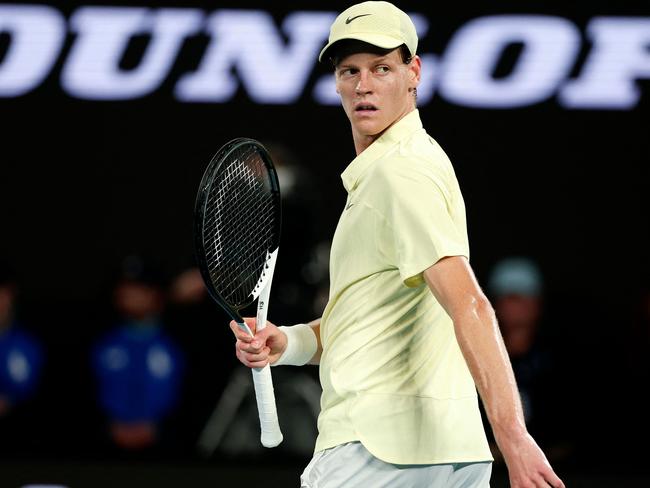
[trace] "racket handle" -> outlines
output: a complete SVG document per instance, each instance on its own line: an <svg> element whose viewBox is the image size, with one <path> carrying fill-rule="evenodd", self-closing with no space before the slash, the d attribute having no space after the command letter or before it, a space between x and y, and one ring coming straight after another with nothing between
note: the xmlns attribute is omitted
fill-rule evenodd
<svg viewBox="0 0 650 488"><path fill-rule="evenodd" d="M252 373L261 430L261 442L263 446L268 448L275 447L281 443L283 439L278 420L271 372L269 363L264 368L253 368ZM249 327L244 322L238 323L239 327L251 335L253 335Z"/></svg>
<svg viewBox="0 0 650 488"><path fill-rule="evenodd" d="M269 363L264 368L256 368L252 370L261 429L261 442L264 447L274 447L278 445L282 442L283 438L279 425L271 372ZM258 298L258 303L256 321L256 330L259 331L266 327L266 319L272 279L274 268L274 258L269 270L269 277Z"/></svg>
<svg viewBox="0 0 650 488"><path fill-rule="evenodd" d="M261 429L261 442L263 446L268 448L275 447L281 443L283 439L278 420L270 367L268 363L265 367L253 369L252 371L256 397Z"/></svg>

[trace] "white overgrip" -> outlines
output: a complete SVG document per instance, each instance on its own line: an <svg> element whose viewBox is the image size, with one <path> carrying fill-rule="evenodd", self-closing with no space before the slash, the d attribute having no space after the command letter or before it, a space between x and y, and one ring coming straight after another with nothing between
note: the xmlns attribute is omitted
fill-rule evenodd
<svg viewBox="0 0 650 488"><path fill-rule="evenodd" d="M278 446L283 441L283 436L280 429L278 420L270 367L268 363L264 368L252 370L261 429L261 442L263 446L269 448Z"/></svg>
<svg viewBox="0 0 650 488"><path fill-rule="evenodd" d="M262 368L254 368L252 372L260 421L261 433L261 442L264 447L274 447L280 444L283 439L278 420L270 365L268 364ZM268 267L266 271L265 283L261 290L258 300L256 323L256 330L261 330L266 327L266 320L268 305L277 249L271 254L271 259L267 260Z"/></svg>

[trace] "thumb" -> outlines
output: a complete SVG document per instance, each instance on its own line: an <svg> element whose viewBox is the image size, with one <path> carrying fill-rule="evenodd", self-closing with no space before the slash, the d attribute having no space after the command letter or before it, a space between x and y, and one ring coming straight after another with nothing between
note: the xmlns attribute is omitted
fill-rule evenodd
<svg viewBox="0 0 650 488"><path fill-rule="evenodd" d="M262 343L265 343L269 337L274 332L273 327L269 327L267 326L260 330L257 330L254 335L254 340L256 340Z"/></svg>
<svg viewBox="0 0 650 488"><path fill-rule="evenodd" d="M267 327L271 323L267 321L267 326L260 330L257 330L256 317L245 317L244 320L246 324L251 330L253 332L254 342L256 341L260 343L260 345L265 344L268 338L273 332L273 327Z"/></svg>

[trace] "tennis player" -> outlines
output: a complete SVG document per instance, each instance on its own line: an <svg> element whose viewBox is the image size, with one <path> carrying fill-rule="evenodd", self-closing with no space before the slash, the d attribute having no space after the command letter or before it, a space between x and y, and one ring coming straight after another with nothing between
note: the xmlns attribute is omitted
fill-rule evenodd
<svg viewBox="0 0 650 488"><path fill-rule="evenodd" d="M565 487L526 428L517 387L495 316L470 267L464 203L452 165L443 150L423 129L416 106L416 90L420 80L421 60L416 54L418 39L412 20L403 12L388 2L364 2L348 8L336 18L319 60L333 63L337 90L350 123L357 156L341 175L348 197L333 239L330 260L331 296L321 319L287 328L270 325L251 338L231 322L236 338L236 356L246 366L320 364L320 378L323 389L315 454L300 479L304 488L397 487L489 487L492 459L481 420L476 389L480 394L496 439L508 466L511 487ZM253 331L255 318L246 320Z"/></svg>

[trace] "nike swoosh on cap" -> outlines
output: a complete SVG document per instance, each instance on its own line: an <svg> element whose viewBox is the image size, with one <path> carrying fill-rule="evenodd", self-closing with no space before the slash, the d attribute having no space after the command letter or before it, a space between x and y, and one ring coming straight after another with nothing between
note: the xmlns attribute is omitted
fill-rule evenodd
<svg viewBox="0 0 650 488"><path fill-rule="evenodd" d="M350 23L354 20L361 17L366 16L372 15L370 14L361 14L356 16L350 18L350 17L347 18L345 22L345 24L349 24Z"/></svg>

